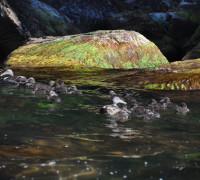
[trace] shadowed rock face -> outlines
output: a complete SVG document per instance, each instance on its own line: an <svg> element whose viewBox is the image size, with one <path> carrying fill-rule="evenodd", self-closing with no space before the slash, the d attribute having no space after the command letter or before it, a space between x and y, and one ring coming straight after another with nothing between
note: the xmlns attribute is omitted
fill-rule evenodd
<svg viewBox="0 0 200 180"><path fill-rule="evenodd" d="M120 69L143 68L149 68L154 67L158 65L167 63L167 60L160 51L155 44L150 41L140 34L136 32L132 31L126 31L123 30L119 31L100 31L72 36L68 36L54 40L49 41L41 43L31 44L25 45L19 48L12 53L9 59L6 63L16 67L17 66L41 67L58 66L71 66L72 68L83 67L92 67L103 68Z"/></svg>
<svg viewBox="0 0 200 180"><path fill-rule="evenodd" d="M23 32L22 26L17 16L16 15L5 0L2 0L0 3L0 44L0 59L4 58L9 53L18 47L23 44L23 42L25 39L26 38L24 33Z"/></svg>
<svg viewBox="0 0 200 180"><path fill-rule="evenodd" d="M25 0L21 1L9 0L2 0L0 3L1 14L0 19L0 25L1 23L0 30L1 34L0 41L0 45L1 49L0 58L4 58L6 55L19 46L29 37L37 37L49 35L63 35L79 33L80 31L76 28L68 21L67 17L63 16L55 9L37 0Z"/></svg>
<svg viewBox="0 0 200 180"><path fill-rule="evenodd" d="M98 0L45 0L1 0L0 5L1 11L0 22L1 24L0 29L2 36L0 39L0 45L1 49L0 56L1 59L5 57L13 50L19 46L30 37L53 36L60 36L80 33L80 32L90 32L96 30L118 29L133 30L142 34L157 45L164 55L171 61L180 60L189 51L197 45L200 41L195 40L193 35L200 24L199 17L200 17L198 5L193 3L198 1L192 0L185 4L184 3L180 4L180 0ZM191 39L191 35L194 39L192 40L196 44L189 47L186 47L187 42Z"/></svg>
<svg viewBox="0 0 200 180"><path fill-rule="evenodd" d="M67 0L58 0L58 4L53 0L40 0L56 8L60 12L65 15L69 17L78 28L83 32L90 32L96 30L105 30L110 29L114 30L118 29L133 30L138 32L142 34L155 43L166 57L167 57L169 61L181 60L182 58L188 50L184 48L184 44L188 41L198 25L198 5L194 4L195 0L187 1L191 3L181 3L180 4L181 0L103 0L99 1L81 0ZM161 16L166 16L163 20ZM160 11L161 12L166 15L161 15Z"/></svg>

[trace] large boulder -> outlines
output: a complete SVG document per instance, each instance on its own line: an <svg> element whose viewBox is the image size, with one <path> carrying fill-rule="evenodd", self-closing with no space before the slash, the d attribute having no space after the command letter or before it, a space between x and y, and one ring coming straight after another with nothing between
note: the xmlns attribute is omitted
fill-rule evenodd
<svg viewBox="0 0 200 180"><path fill-rule="evenodd" d="M154 43L145 38L144 36L134 31L129 31L120 30L116 31L100 31L89 33L70 36L67 36L53 40L37 43L32 43L21 47L11 53L10 57L6 63L12 66L46 67L59 66L70 66L74 68L79 67L88 67L109 68L120 69L143 68L151 68L161 64L164 64L168 62L167 60Z"/></svg>
<svg viewBox="0 0 200 180"><path fill-rule="evenodd" d="M37 37L49 35L55 35L53 36L72 34L81 33L78 29L71 24L69 19L61 14L54 8L53 8L48 5L37 0L25 0L21 1L11 0L2 0L0 3L1 14L0 15L0 25L1 23L0 30L1 34L0 39L0 48L2 53L0 53L0 58L4 57L10 52L15 49L20 45L22 45L23 41L30 37Z"/></svg>

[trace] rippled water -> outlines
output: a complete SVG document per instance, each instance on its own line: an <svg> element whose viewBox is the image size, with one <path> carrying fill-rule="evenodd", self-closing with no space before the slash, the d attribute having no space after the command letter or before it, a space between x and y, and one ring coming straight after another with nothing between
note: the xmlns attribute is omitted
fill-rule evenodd
<svg viewBox="0 0 200 180"><path fill-rule="evenodd" d="M146 121L135 117L130 117L128 121L124 122L116 121L103 114L99 114L99 108L110 102L106 99L109 89L114 88L119 94L124 92L124 87L110 84L108 77L117 72L111 72L96 74L71 74L68 72L52 72L40 71L40 73L34 71L30 72L22 70L18 74L33 75L40 81L46 82L50 79L55 79L60 78L64 79L67 85L76 84L83 93L83 96L69 95L61 95L62 103L58 104L49 104L45 96L36 96L29 90L0 83L0 179L46 179L50 180L59 179L65 180L72 179L96 179L109 180L132 179L156 179L160 180L171 179L199 179L200 175L200 113L199 109L200 105L200 91L183 92L151 91L137 90L129 87L127 91L136 97L139 102L144 104L153 97L159 99L166 95L171 97L172 101L178 103L186 101L191 111L186 116L178 115L173 112L161 112L161 118L150 121Z"/></svg>

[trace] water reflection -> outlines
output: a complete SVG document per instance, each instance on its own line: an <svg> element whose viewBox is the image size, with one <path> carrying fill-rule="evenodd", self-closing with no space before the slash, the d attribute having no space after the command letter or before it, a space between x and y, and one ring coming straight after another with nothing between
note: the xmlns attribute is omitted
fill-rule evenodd
<svg viewBox="0 0 200 180"><path fill-rule="evenodd" d="M49 104L45 96L35 96L28 90L11 86L0 84L0 179L75 179L104 179L102 180L119 179L198 179L200 174L200 144L199 139L200 135L199 130L200 126L199 97L199 92L181 92L151 91L144 91L129 89L126 90L135 96L138 101L143 104L152 98L159 99L167 95L179 104L183 100L187 102L191 112L184 116L177 115L172 112L161 112L161 118L149 122L136 117L131 117L126 121L117 121L99 113L99 108L110 102L106 98L107 94L111 87L102 85L100 81L98 85L87 85L78 81L78 77L70 77L69 84L76 84L83 92L84 96L62 95L62 103L58 104ZM114 88L120 95L125 90L118 86ZM41 77L41 81L48 81L50 76ZM83 77L84 80L89 77Z"/></svg>

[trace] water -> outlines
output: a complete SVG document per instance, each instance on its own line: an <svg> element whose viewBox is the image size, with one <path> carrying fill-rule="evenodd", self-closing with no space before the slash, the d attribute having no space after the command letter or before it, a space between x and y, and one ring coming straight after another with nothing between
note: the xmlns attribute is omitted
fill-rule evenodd
<svg viewBox="0 0 200 180"><path fill-rule="evenodd" d="M109 77L117 73L112 71L88 74L69 73L68 71L49 71L41 70L37 71L19 70L17 74L32 75L38 80L43 82L47 82L51 79L64 79L67 85L76 84L83 93L83 96L69 95L61 95L62 101L60 104L49 104L45 96L34 96L30 90L0 83L0 179L46 179L50 180L87 179L119 180L124 179L155 179L159 180L174 179L199 179L200 173L200 143L199 139L200 135L200 113L199 109L200 103L200 91L195 91L187 92L149 91L139 90L128 88L127 91L135 96L138 101L144 104L153 97L159 99L167 94L175 103L186 102L191 111L186 116L178 115L171 111L161 112L161 118L150 121L146 121L135 117L130 117L128 121L124 122L116 121L105 115L99 113L99 109L104 105L109 103L106 97L109 90L113 89L122 94L125 88L110 82Z"/></svg>

